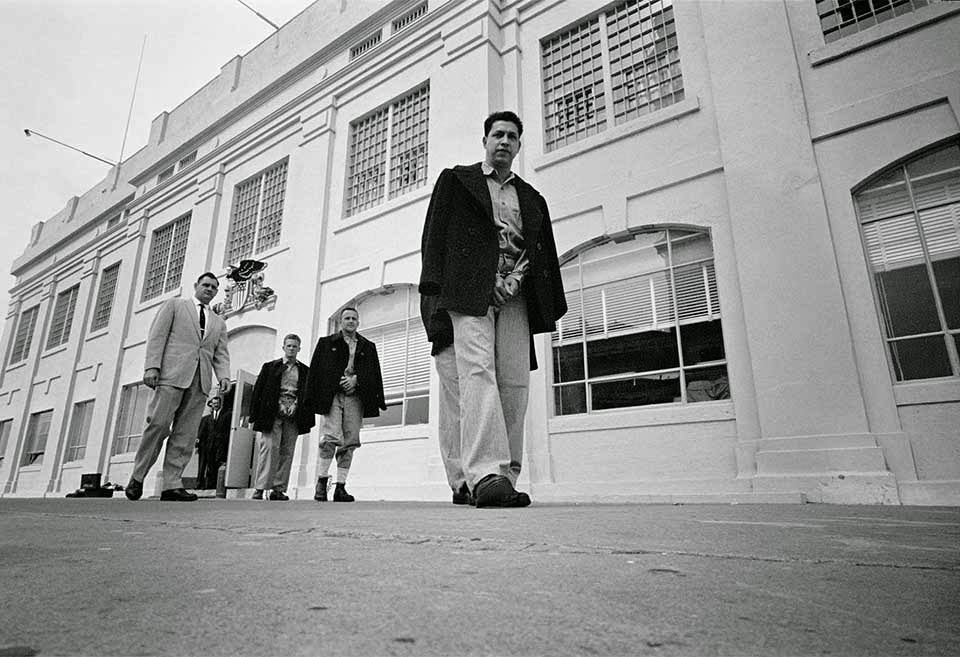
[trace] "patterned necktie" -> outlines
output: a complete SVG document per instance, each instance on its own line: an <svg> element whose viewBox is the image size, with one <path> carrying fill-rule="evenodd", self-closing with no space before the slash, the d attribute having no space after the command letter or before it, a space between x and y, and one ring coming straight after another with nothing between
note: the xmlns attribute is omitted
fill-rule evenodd
<svg viewBox="0 0 960 657"><path fill-rule="evenodd" d="M199 323L200 327L201 337L203 336L205 331L206 319L204 309L204 305L200 303L199 319Z"/></svg>

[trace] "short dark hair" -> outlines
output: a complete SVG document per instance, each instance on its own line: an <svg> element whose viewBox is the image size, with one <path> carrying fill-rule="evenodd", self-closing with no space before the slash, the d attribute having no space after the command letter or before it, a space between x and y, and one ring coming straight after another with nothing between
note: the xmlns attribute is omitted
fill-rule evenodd
<svg viewBox="0 0 960 657"><path fill-rule="evenodd" d="M499 121L505 121L514 123L516 125L518 132L518 137L523 135L523 125L519 116L511 111L507 110L492 113L484 120L484 137L488 136L492 127L494 122Z"/></svg>
<svg viewBox="0 0 960 657"><path fill-rule="evenodd" d="M356 307L351 306L347 306L347 307L342 308L339 313L339 318L340 316L341 318L343 313L349 310L355 312L359 318L359 312Z"/></svg>
<svg viewBox="0 0 960 657"><path fill-rule="evenodd" d="M208 271L202 274L197 278L196 283L198 284L205 278L211 278L217 281L219 287L219 280L216 274Z"/></svg>
<svg viewBox="0 0 960 657"><path fill-rule="evenodd" d="M295 340L299 343L297 344L302 344L301 338L297 335L292 333L285 336L284 335L283 341L284 345L287 340Z"/></svg>

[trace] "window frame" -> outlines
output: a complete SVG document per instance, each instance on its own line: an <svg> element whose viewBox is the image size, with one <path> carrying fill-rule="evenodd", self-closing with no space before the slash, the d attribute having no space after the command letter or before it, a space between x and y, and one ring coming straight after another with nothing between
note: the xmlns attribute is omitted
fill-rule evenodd
<svg viewBox="0 0 960 657"><path fill-rule="evenodd" d="M153 230L149 249L144 271L144 279L141 297L141 303L157 298L178 288L182 282L182 276L189 239L192 217L192 210ZM162 264L158 269L162 271L156 290L151 289L152 276L154 276L154 268L161 263L157 262L162 259ZM164 231L170 231L169 243L164 246L165 253L161 254L155 249L159 249L160 239L165 239ZM174 256L174 246L178 244L181 233L183 227L183 252ZM179 270L174 273L173 269L177 258L179 261Z"/></svg>
<svg viewBox="0 0 960 657"><path fill-rule="evenodd" d="M951 329L947 320L931 255L921 212L954 204L960 207L960 199L934 206L926 205L921 208L917 202L909 167L941 150L946 150L952 147L960 149L960 139L952 137L895 162L876 173L852 190L851 198L857 220L864 256L864 263L870 283L880 332L883 338L888 367L893 385L898 386L940 380L951 380L960 378L960 328ZM909 214L912 220L912 228L917 231L926 278L929 285L940 330L892 337L884 313L886 301L878 285L877 278L878 271L874 271L871 261L870 245L866 227L873 224L878 224ZM951 371L950 375L915 378L900 378L898 374L898 357L894 355L893 343L932 337L942 336ZM876 183L897 173L901 175L907 194L910 212L894 213L866 218L860 204L861 194L875 190ZM931 175L935 175L946 170L940 170Z"/></svg>
<svg viewBox="0 0 960 657"><path fill-rule="evenodd" d="M539 43L543 153L549 153L676 105L686 99L674 0L623 0L610 5L540 39ZM620 12L632 12L638 15L637 21L616 29ZM571 73L578 70L584 85L564 93L564 88L571 85ZM621 91L629 85L640 88L635 71L640 71L647 84L630 95ZM569 54L573 50L592 53L588 58L576 60ZM555 117L572 111L575 118L553 122ZM590 116L582 120L575 117L581 106ZM628 108L630 98L636 101L645 96L647 101ZM652 42L635 40L636 36L654 35ZM556 104L569 97L573 102L565 108ZM561 81L558 86L548 86L549 81L559 77ZM657 36L656 31L669 25L673 27ZM671 73L665 81L660 75L664 69ZM625 34L627 39L619 44L615 38ZM657 76L655 85L650 84L649 76ZM668 83L671 90L666 94L662 88ZM602 96L603 103L598 107L597 100ZM599 57L589 68L587 63ZM612 53L615 49L619 53L615 59ZM645 54L652 47L652 56ZM652 5L660 7L655 13Z"/></svg>
<svg viewBox="0 0 960 657"><path fill-rule="evenodd" d="M20 462L21 467L42 465L50 429L52 423L53 409L35 412L30 414Z"/></svg>
<svg viewBox="0 0 960 657"><path fill-rule="evenodd" d="M5 457L6 450L9 446L9 438L12 432L13 418L8 418L0 421L0 465L1 467Z"/></svg>
<svg viewBox="0 0 960 657"><path fill-rule="evenodd" d="M68 343L71 331L81 284L77 284L57 294L53 314L48 332L45 350L50 350Z"/></svg>
<svg viewBox="0 0 960 657"><path fill-rule="evenodd" d="M14 342L12 347L8 366L18 364L27 360L29 357L31 345L34 335L39 312L40 304L38 303L21 312L17 321L17 329L14 335ZM23 323L24 317L29 314L29 328L25 328L27 325Z"/></svg>
<svg viewBox="0 0 960 657"><path fill-rule="evenodd" d="M250 258L277 246L281 241L289 168L289 157L285 157L240 181L234 186L231 204L230 221L224 253L224 266L237 265L241 259ZM238 225L238 214L248 208L240 206L250 197L244 197L245 187L256 184L256 200L253 212L252 231L252 243L248 248L239 243L238 229L247 227L246 223ZM264 217L268 202L272 199L274 203L269 209L276 217L276 226L269 224L269 229L276 235L264 243L263 239L265 230ZM278 171L275 186L268 189L271 175ZM249 218L245 217L243 222L247 222Z"/></svg>
<svg viewBox="0 0 960 657"><path fill-rule="evenodd" d="M89 399L74 403L64 453L64 464L81 461L85 458L85 452L88 440L95 399Z"/></svg>
<svg viewBox="0 0 960 657"><path fill-rule="evenodd" d="M145 425L144 421L133 422L138 418L128 419L131 413L136 414L138 410L137 402L142 391L144 396L143 417L145 418L147 405L149 404L150 390L141 382L135 382L122 386L116 423L111 448L111 457L135 453L139 447ZM131 430L139 428L139 433L121 433L127 424ZM122 440L123 450L118 449ZM127 406L129 401L133 406Z"/></svg>
<svg viewBox="0 0 960 657"><path fill-rule="evenodd" d="M90 331L97 331L108 327L112 316L112 310L119 281L119 272L121 263L119 261L101 270L97 296L92 315ZM107 285L112 286L107 294Z"/></svg>
<svg viewBox="0 0 960 657"><path fill-rule="evenodd" d="M401 95L350 122L346 147L346 159L342 216L349 219L416 190L427 184L430 140L429 136L431 83L427 80ZM406 149L398 142L404 132L414 135ZM366 132L368 122L382 122L383 127L376 126L374 131ZM412 128L405 132L401 123L410 120ZM402 114L405 104L410 107L411 117ZM376 185L369 185L370 178L376 178ZM402 182L412 172L413 178ZM361 159L369 153L369 160ZM409 162L416 164L410 168ZM412 158L407 156L415 152Z"/></svg>
<svg viewBox="0 0 960 657"><path fill-rule="evenodd" d="M576 314L564 316L550 337L552 417L582 416L603 413L633 411L653 406L698 407L714 402L727 402L733 396L729 392L729 362L724 345L724 358L686 364L684 356L683 327L720 321L721 337L723 328L715 266L714 240L710 231L698 228L673 226L656 226L631 232L632 239L645 235L663 233L668 254L666 267L659 269L651 269L584 285L584 254L616 241L611 239L590 243L570 254L561 264L561 271L575 263L578 279L577 288L568 293L568 304ZM591 376L589 344L618 337L641 336L655 331L672 331L673 345L676 351L676 365L655 369ZM639 277L650 277L653 316L651 325L610 331L604 293L617 285ZM669 402L656 402L594 409L593 386L627 381L645 377L669 377L661 380L670 380L675 373L680 391L679 399ZM678 294L677 271L700 265L707 313L704 320L700 315L684 319ZM724 368L728 387L727 397L706 401L689 399L689 384L700 379L689 379L690 372ZM582 361L582 378L558 381L556 362L557 348L580 344L580 357ZM676 243L706 237L710 245L711 255L675 263L673 252ZM602 332L590 332L585 290L601 289ZM584 396L583 412L561 413L560 390L580 386ZM666 321L657 319L654 280L655 274L667 274L668 317ZM565 342L563 334L563 320L570 317L581 323L578 331ZM622 253L589 260L587 265L607 259L622 257ZM579 303L575 309L569 297L572 293L577 295ZM671 233L680 232L679 240Z"/></svg>
<svg viewBox="0 0 960 657"><path fill-rule="evenodd" d="M914 13L928 6L939 4L944 0L860 0L856 2L848 1L841 6L841 0L813 0L814 10L817 16L821 34L825 44L837 43L855 34L862 33L895 18ZM846 9L853 12L851 18L842 21L842 14ZM825 27L824 23L832 17L838 17L836 22ZM869 9L862 16L858 15L857 7ZM887 4L878 9L877 5L885 2Z"/></svg>

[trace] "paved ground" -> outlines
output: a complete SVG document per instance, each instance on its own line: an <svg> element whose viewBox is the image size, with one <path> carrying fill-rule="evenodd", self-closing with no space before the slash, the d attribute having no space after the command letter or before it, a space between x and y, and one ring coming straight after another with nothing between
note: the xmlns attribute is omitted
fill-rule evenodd
<svg viewBox="0 0 960 657"><path fill-rule="evenodd" d="M445 504L364 502L349 504L204 499L193 504L114 500L24 500L0 498L0 655L330 655L665 655L959 655L960 647L960 509L808 505L674 506L535 506L522 510L482 510Z"/></svg>

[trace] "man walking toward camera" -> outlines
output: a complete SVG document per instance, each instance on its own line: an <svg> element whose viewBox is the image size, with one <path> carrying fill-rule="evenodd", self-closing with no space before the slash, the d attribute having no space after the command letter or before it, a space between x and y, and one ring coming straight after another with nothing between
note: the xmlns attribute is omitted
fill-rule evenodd
<svg viewBox="0 0 960 657"><path fill-rule="evenodd" d="M337 474L333 502L352 502L355 498L346 491L345 484L352 463L353 453L360 444L360 430L363 417L379 417L379 410L386 410L380 365L375 344L358 333L359 314L356 308L346 307L340 312L340 330L319 340L314 351L309 370L308 383L308 402L314 412L323 415L317 485L314 500L326 502L329 480L328 471L335 457L337 464Z"/></svg>
<svg viewBox="0 0 960 657"><path fill-rule="evenodd" d="M516 113L504 111L489 115L483 125L484 162L443 170L434 188L422 233L421 313L440 379L439 418L440 449L455 504L473 503L478 507L523 507L530 504L529 495L514 488L522 466L524 417L527 409L529 370L536 368L532 334L551 332L567 309L547 204L537 191L510 170L520 148L523 125Z"/></svg>
<svg viewBox="0 0 960 657"><path fill-rule="evenodd" d="M230 389L230 366L226 326L222 318L210 311L209 305L218 291L219 283L215 274L207 271L196 280L192 299L177 298L164 301L150 327L147 339L143 383L154 391L147 410L147 422L135 458L133 471L125 492L128 499L137 501L142 495L144 478L157 459L164 441L166 445L163 464L163 486L160 499L164 501L195 501L198 496L183 489L182 474L191 457L205 403L212 385L211 373L216 372L221 395Z"/></svg>
<svg viewBox="0 0 960 657"><path fill-rule="evenodd" d="M306 390L308 374L308 367L296 358L302 346L300 338L294 334L284 336L282 358L264 363L258 376L251 396L250 417L254 429L261 432L260 448L253 499L263 499L265 489L270 489L269 501L285 501L289 499L286 494L297 437L308 432L315 424L315 414L306 403Z"/></svg>

